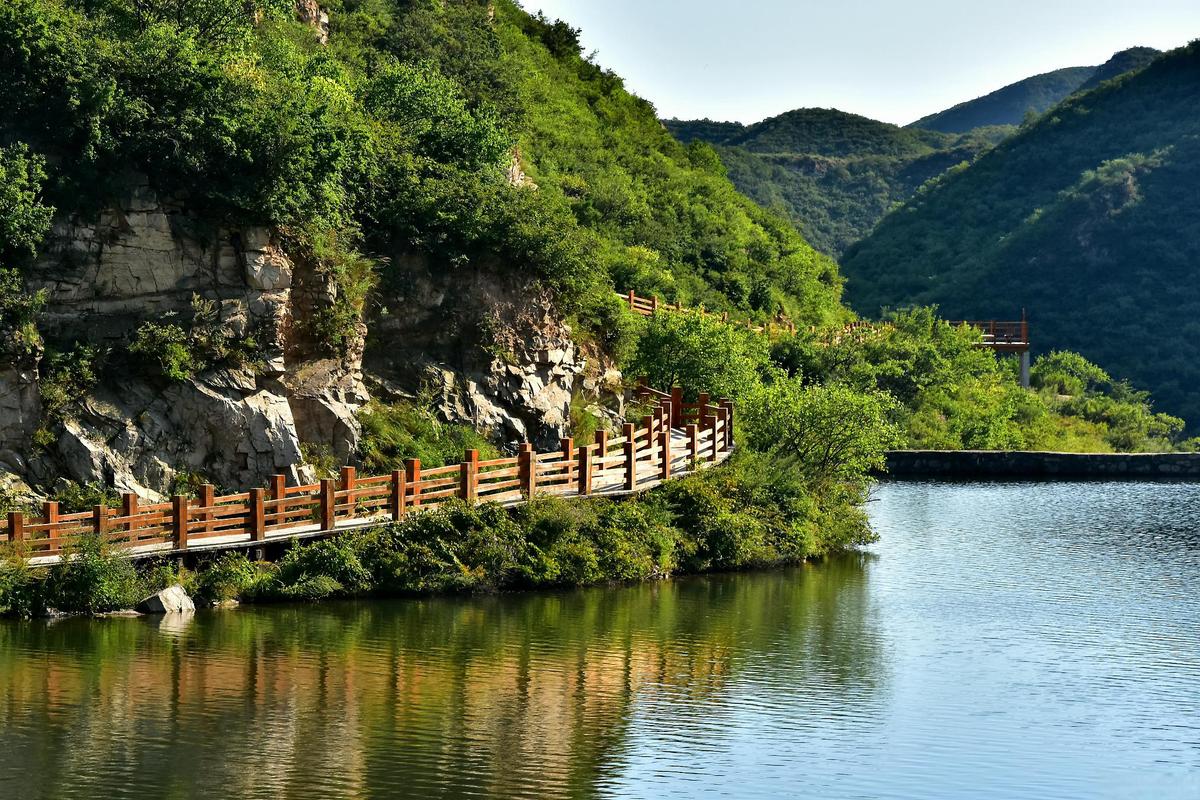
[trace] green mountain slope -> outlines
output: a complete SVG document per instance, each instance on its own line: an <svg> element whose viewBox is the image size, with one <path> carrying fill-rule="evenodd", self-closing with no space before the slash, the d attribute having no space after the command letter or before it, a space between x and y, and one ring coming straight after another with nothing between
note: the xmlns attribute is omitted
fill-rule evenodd
<svg viewBox="0 0 1200 800"><path fill-rule="evenodd" d="M978 127L992 125L1019 125L1029 111L1041 113L1077 90L1095 72L1095 67L1070 67L1034 76L1003 87L984 96L958 104L949 109L922 118L912 123L908 127L951 133L962 133Z"/></svg>
<svg viewBox="0 0 1200 800"><path fill-rule="evenodd" d="M732 123L668 120L665 125L683 141L700 139L713 143L737 188L768 208L776 209L793 219L808 241L824 252L836 255L870 231L879 219L896 204L908 198L923 183L959 163L970 160L1013 130L1008 127L985 129L962 135L904 128L832 109L800 109L748 126Z"/></svg>
<svg viewBox="0 0 1200 800"><path fill-rule="evenodd" d="M1200 41L1163 56L1146 67L1071 98L967 168L953 172L883 220L872 235L850 249L843 260L853 307L876 314L881 306L937 302L950 317L1014 315L1023 307L1029 309L1038 349L1071 348L1154 393L1165 410L1200 420L1200 289L1195 278L1200 256L1200 48Z"/></svg>
<svg viewBox="0 0 1200 800"><path fill-rule="evenodd" d="M1161 51L1148 47L1133 47L1114 54L1108 61L1096 68L1092 76L1079 87L1076 91L1085 92L1095 88L1101 83L1129 72L1143 68L1161 55Z"/></svg>

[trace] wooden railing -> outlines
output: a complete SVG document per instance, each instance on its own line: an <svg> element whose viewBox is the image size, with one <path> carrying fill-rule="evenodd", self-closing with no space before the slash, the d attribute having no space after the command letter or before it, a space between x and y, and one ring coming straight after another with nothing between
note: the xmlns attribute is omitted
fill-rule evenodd
<svg viewBox="0 0 1200 800"><path fill-rule="evenodd" d="M948 323L956 327L964 325L980 330L984 336L979 346L1003 352L1027 352L1029 348L1029 334L1027 321L1023 319L1019 321L952 321ZM849 339L861 340L877 331L888 329L888 324L858 319L840 328L824 331L827 342L836 343ZM628 305L633 312L645 316L651 316L659 311L684 311L688 309L681 304L661 301L656 297L648 298L640 297L631 291L625 294L617 293ZM782 318L762 326L743 321L735 323L758 333L774 334L783 333L795 333L796 325L789 320ZM726 312L719 316L722 321L729 322L729 314ZM708 314L701 306L699 310L702 315ZM816 328L809 328L812 333L820 333Z"/></svg>
<svg viewBox="0 0 1200 800"><path fill-rule="evenodd" d="M949 323L956 326L964 325L981 331L983 335L982 346L1004 352L1026 352L1030 349L1028 324L1027 320L1023 319L1019 321L971 321L956 321Z"/></svg>
<svg viewBox="0 0 1200 800"><path fill-rule="evenodd" d="M652 316L660 310L669 310L679 312L690 310L679 302L673 303L662 302L657 297L643 298L631 291L624 294L618 292L617 296L627 303L631 311L642 316ZM795 333L796 327L791 320L781 316L777 319L769 322L764 325L758 325L745 320L738 320L733 323L745 327L756 333L764 333L771 335L782 333ZM716 316L724 322L729 322L729 312L725 312ZM709 312L701 305L698 310L701 315L708 316Z"/></svg>
<svg viewBox="0 0 1200 800"><path fill-rule="evenodd" d="M668 394L641 385L634 394L651 409L638 423L626 423L617 436L601 430L590 444L580 445L568 437L552 452L538 453L526 442L514 457L480 460L477 450L467 450L461 463L427 469L415 458L387 475L362 477L353 466L342 467L339 477L301 486L287 486L284 475L273 476L268 486L219 497L211 484L201 487L196 497L177 495L170 502L145 504L134 494L124 494L119 510L100 505L88 512L61 514L57 502L45 502L40 517L28 517L22 512L8 512L3 539L35 563L49 563L70 551L72 541L84 535L99 535L114 547L138 556L181 554L191 551L242 548L284 539L314 536L401 518L410 513L435 508L455 497L469 503L495 502L511 506L538 495L585 496L619 494L647 489L669 478L724 459L733 448L733 405L728 399L713 403L704 393L694 402L684 402L680 388Z"/></svg>

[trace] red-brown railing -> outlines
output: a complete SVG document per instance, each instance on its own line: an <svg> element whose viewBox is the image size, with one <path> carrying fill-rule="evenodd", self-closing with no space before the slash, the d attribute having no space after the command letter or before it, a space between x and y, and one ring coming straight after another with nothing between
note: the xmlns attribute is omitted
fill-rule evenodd
<svg viewBox="0 0 1200 800"><path fill-rule="evenodd" d="M994 320L986 321L956 321L949 323L956 326L963 325L974 328L982 332L983 336L982 345L997 350L1009 352L1023 352L1029 349L1029 333L1027 320L1023 319L1019 321L998 321Z"/></svg>
<svg viewBox="0 0 1200 800"><path fill-rule="evenodd" d="M459 464L426 469L414 458L387 475L360 477L354 467L343 467L338 478L300 486L287 486L284 475L273 476L268 487L218 497L213 485L202 486L195 497L180 495L165 503L143 504L135 494L124 494L120 510L98 505L88 512L60 514L58 502L45 502L39 518L9 511L2 538L36 563L55 559L70 550L71 541L85 534L102 536L113 546L140 556L242 547L400 519L409 513L435 508L454 497L473 503L516 504L536 495L583 496L639 491L727 456L733 447L733 404L726 399L714 404L704 393L694 402L684 402L680 388L668 394L641 385L635 395L651 409L638 423L626 423L618 434L597 431L593 442L578 446L572 438L562 439L558 450L539 454L526 442L514 457L480 460L478 451L468 450Z"/></svg>
<svg viewBox="0 0 1200 800"><path fill-rule="evenodd" d="M689 309L678 302L672 303L661 301L656 297L648 298L640 297L631 291L625 294L617 293L619 297L627 303L631 311L642 316L651 316L661 310L668 310L681 312ZM733 323L747 328L757 333L776 334L785 332L794 333L796 329L795 323L781 315L778 319L769 322L764 325L757 325L745 320L739 320ZM718 316L723 322L729 322L729 312L724 312ZM698 310L701 315L708 316L709 312L701 305Z"/></svg>
<svg viewBox="0 0 1200 800"><path fill-rule="evenodd" d="M983 333L982 347L1007 352L1026 352L1029 348L1028 322L1023 319L1019 321L950 321L953 326L965 325L979 330ZM640 297L631 291L625 294L617 293L628 305L633 312L645 316L651 316L659 311L687 311L683 304L660 301L657 297L649 298ZM878 330L886 330L888 323L879 323L866 320L859 320L825 333L827 342L836 343L849 338L860 339ZM792 321L782 318L762 326L743 321L736 322L757 333L776 334L786 332L795 334L796 326ZM719 316L724 321L729 321L729 315L727 311ZM702 315L708 314L701 306L699 310ZM811 328L811 332L818 333L817 329Z"/></svg>

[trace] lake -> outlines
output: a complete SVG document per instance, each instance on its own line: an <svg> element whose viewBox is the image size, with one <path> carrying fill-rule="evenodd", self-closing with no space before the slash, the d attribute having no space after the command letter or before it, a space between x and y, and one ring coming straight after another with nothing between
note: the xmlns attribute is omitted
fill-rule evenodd
<svg viewBox="0 0 1200 800"><path fill-rule="evenodd" d="M778 797L863 798L1198 798L1200 782L1200 485L1160 483L884 483L874 491L869 510L882 539L866 552L784 571L687 578L641 586L491 597L372 601L200 612L193 617L0 622L0 794L2 798Z"/></svg>

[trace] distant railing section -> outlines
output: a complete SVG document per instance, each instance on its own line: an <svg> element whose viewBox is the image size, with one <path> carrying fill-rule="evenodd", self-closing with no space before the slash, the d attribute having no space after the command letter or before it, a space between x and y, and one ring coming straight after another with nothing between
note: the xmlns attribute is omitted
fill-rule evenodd
<svg viewBox="0 0 1200 800"><path fill-rule="evenodd" d="M1024 319L1018 321L950 321L953 326L967 326L979 330L984 335L980 346L1003 352L1027 352L1029 348L1028 321ZM825 340L831 343L839 343L848 339L864 341L873 334L890 328L889 324L858 319L840 328L825 331ZM631 292L616 295L625 301L633 312L645 316L651 316L659 311L684 311L688 309L679 302L669 303L656 297L648 298L641 297ZM791 320L781 315L778 319L763 325L756 325L747 321L735 322L759 334L796 333L796 326ZM728 311L720 315L721 321L729 322ZM703 315L710 313L700 306L699 311ZM813 333L820 333L815 327L808 330Z"/></svg>
<svg viewBox="0 0 1200 800"><path fill-rule="evenodd" d="M669 310L679 312L690 310L679 302L671 303L660 301L657 297L643 298L631 291L624 294L617 292L617 296L627 303L631 311L643 316L651 316L661 310ZM765 333L769 335L781 333L795 333L796 327L794 323L781 313L777 318L761 326L745 320L737 320L734 324L745 327L756 333ZM724 312L719 315L712 314L725 322L729 322L729 312ZM711 313L701 306L697 309L701 315L707 316Z"/></svg>
<svg viewBox="0 0 1200 800"><path fill-rule="evenodd" d="M218 497L213 485L203 485L195 496L176 495L170 502L144 504L135 494L124 494L120 509L98 505L88 512L61 514L58 502L44 502L40 517L28 517L20 511L7 512L2 540L20 548L23 555L36 561L56 560L82 535L97 535L114 547L139 555L183 554L190 550L241 547L400 519L409 513L436 508L454 497L473 504L491 501L512 506L537 495L585 496L639 491L723 458L733 449L733 404L728 399L713 403L704 393L694 402L684 402L681 388L665 393L642 385L634 393L651 408L639 423L625 423L618 436L599 430L590 444L580 445L565 437L554 452L537 453L529 443L521 444L517 456L480 461L478 450L467 450L461 463L425 469L417 458L404 461L404 467L382 476L359 476L355 467L342 467L339 477L299 486L288 486L284 475L273 475L268 486Z"/></svg>
<svg viewBox="0 0 1200 800"><path fill-rule="evenodd" d="M956 321L949 323L956 326L966 326L974 328L982 332L983 336L982 346L1005 352L1027 352L1030 346L1028 324L1027 320L1023 319L1019 321Z"/></svg>

